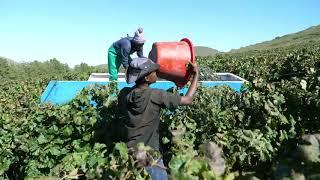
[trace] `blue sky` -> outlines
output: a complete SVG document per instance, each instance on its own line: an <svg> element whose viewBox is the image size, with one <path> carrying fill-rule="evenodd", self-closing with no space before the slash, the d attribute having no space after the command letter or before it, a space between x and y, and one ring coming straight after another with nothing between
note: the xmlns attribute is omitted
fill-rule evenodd
<svg viewBox="0 0 320 180"><path fill-rule="evenodd" d="M223 51L227 51L231 49L273 39L275 37L299 31L312 26L320 24L320 0L231 0L220 1L212 0L159 0L155 1L145 0L110 1L106 0L45 0L0 0L0 55L20 62L38 60L43 61L54 57L72 67L83 62L92 65L103 64L107 62L107 49L115 41L127 34L132 35L138 26L144 27L147 42L144 47L146 56L151 48L153 42L162 41L177 41L185 37L190 38L195 45L208 46Z"/></svg>

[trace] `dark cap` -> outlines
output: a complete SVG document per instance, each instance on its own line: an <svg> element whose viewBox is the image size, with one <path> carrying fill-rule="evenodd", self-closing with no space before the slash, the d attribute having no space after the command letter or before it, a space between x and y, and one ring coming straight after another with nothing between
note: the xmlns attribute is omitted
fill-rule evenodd
<svg viewBox="0 0 320 180"><path fill-rule="evenodd" d="M133 58L133 59L130 64L127 71L126 78L127 83L132 83L138 80L139 79L144 77L150 73L155 71L159 69L160 65L154 62L150 59L146 58Z"/></svg>

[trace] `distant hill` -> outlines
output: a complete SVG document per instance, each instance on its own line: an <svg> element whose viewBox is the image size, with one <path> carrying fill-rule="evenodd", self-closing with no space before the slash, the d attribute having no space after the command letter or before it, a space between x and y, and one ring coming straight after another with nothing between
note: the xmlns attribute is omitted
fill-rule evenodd
<svg viewBox="0 0 320 180"><path fill-rule="evenodd" d="M215 49L203 46L196 46L194 47L195 49L196 56L205 56L214 55L218 53L219 53L219 51Z"/></svg>
<svg viewBox="0 0 320 180"><path fill-rule="evenodd" d="M237 49L232 50L229 52L241 52L253 50L260 50L284 47L306 43L316 42L320 42L320 25L316 26L314 26L299 32L286 35L279 37L275 37L275 39L268 41L263 42L252 45L251 45Z"/></svg>
<svg viewBox="0 0 320 180"><path fill-rule="evenodd" d="M108 65L106 64L101 64L99 65L93 66L98 69L96 70L99 72L107 73L108 71ZM119 69L120 74L121 73L124 73L125 71L124 67L121 65Z"/></svg>
<svg viewBox="0 0 320 180"><path fill-rule="evenodd" d="M107 64L102 64L94 66L96 68L103 70L107 69Z"/></svg>

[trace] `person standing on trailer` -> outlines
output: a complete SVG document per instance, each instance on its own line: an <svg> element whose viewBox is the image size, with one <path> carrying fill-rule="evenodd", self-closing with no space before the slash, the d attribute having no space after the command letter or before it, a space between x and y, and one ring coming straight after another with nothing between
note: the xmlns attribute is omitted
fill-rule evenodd
<svg viewBox="0 0 320 180"><path fill-rule="evenodd" d="M121 65L122 64L125 69L125 73L126 72L132 59L131 59L130 55L136 52L138 57L142 58L143 57L143 46L146 40L144 36L143 28L138 28L134 35L134 37L126 37L114 42L108 50L108 68L110 76L109 79L111 81L116 81L118 78L118 72Z"/></svg>

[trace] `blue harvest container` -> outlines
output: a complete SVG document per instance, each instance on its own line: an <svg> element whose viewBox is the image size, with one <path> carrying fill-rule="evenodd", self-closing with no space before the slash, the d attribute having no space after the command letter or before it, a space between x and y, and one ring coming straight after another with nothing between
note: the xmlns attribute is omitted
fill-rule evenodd
<svg viewBox="0 0 320 180"><path fill-rule="evenodd" d="M55 105L59 105L64 104L69 102L84 88L90 85L98 84L102 85L106 85L110 82L88 81L50 81L48 85L45 90L41 96L41 103L50 103ZM229 73L215 73L219 77L219 81L201 81L201 86L206 87L210 87L222 85L226 85L230 86L234 90L239 92L245 80L233 74ZM173 82L167 81L158 81L149 87L154 88L162 89L166 90L177 86ZM116 82L119 89L126 87L132 87L134 84L128 84L125 82ZM182 94L187 92L187 88L183 88L179 90Z"/></svg>

